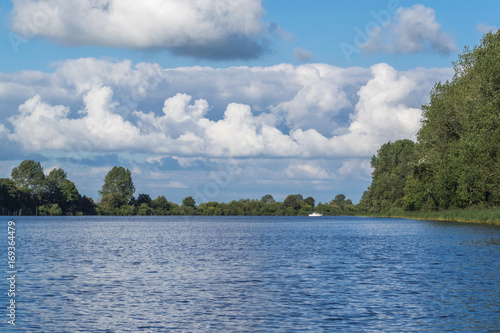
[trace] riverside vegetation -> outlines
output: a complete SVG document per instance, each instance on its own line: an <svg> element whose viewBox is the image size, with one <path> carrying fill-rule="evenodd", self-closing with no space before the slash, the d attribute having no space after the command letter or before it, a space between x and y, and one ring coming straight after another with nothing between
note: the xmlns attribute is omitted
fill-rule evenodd
<svg viewBox="0 0 500 333"><path fill-rule="evenodd" d="M266 195L260 200L245 199L228 203L209 202L198 205L192 197L186 197L181 205L168 201L163 195L153 200L146 193L134 198L135 189L130 171L122 167L115 167L105 176L103 188L99 191L101 199L97 205L91 198L80 195L74 183L68 180L63 169L54 169L46 177L39 162L28 159L12 170L11 179L0 179L0 209L2 214L47 215L85 215L89 214L122 215L305 215L310 213L313 209L326 215L352 215L395 216L462 221L480 221L500 223L500 135L500 31L485 34L479 46L471 50L467 46L454 64L455 73L451 81L436 84L430 94L430 102L422 107L422 124L415 142L406 139L385 143L371 159L372 172L372 183L364 193L359 203L355 205L341 193L331 202L315 206L315 201L311 196L305 199L299 194L291 194L282 202L276 202L271 195Z"/></svg>
<svg viewBox="0 0 500 333"><path fill-rule="evenodd" d="M422 107L422 125L418 133L416 143L409 140L400 140L384 144L371 161L373 169L371 185L365 193L358 205L358 209L374 214L409 216L427 218L439 218L461 221L478 221L500 222L500 129L500 31L484 35L480 44L473 49L465 48L463 53L454 64L455 73L451 81L436 84L430 94L430 102Z"/></svg>
<svg viewBox="0 0 500 333"><path fill-rule="evenodd" d="M130 170L115 166L108 173L104 179L104 184L99 192L101 199L97 204L90 198L80 195L74 183L68 179L65 170L55 168L45 177L41 163L33 160L25 160L17 167L12 170L11 179L4 178L0 180L0 211L2 215L114 215L120 216L139 215L283 215L290 216L310 214L314 209L328 215L354 214L356 210L350 199L346 199L345 195L339 194L329 203L315 205L315 200L311 197L304 198L299 194L291 194L282 202L278 202L269 194L263 196L261 200L242 199L238 201L234 200L229 203L207 202L197 206L194 198L190 196L184 198L181 205L168 201L165 196L159 196L155 199L144 193L134 197L135 189Z"/></svg>

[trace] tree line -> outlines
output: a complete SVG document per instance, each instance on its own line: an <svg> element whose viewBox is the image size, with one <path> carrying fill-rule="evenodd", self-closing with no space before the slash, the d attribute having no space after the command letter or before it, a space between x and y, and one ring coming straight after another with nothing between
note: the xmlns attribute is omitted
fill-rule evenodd
<svg viewBox="0 0 500 333"><path fill-rule="evenodd" d="M430 102L422 106L423 118L416 142L409 140L400 140L384 144L372 158L371 163L373 170L371 184L358 205L358 209L373 212L389 212L422 210L427 211L472 207L498 207L500 203L500 31L484 35L480 44L470 50L467 46L454 64L454 77L449 81L436 84L430 94Z"/></svg>
<svg viewBox="0 0 500 333"><path fill-rule="evenodd" d="M326 215L352 214L357 210L351 200L346 198L344 194L338 194L331 202L315 204L315 199L311 197L304 198L301 194L289 194L283 202L278 202L269 194L263 196L260 200L242 199L224 203L214 201L198 204L192 196L185 197L180 205L168 200L162 195L154 199L148 194L142 193L135 197L135 187L130 170L120 166L113 167L105 176L101 190L99 191L100 201L96 203L92 198L81 195L73 182L67 179L67 174L62 168L55 168L45 175L41 163L33 160L25 160L12 170L10 178L0 178L0 215L106 215L119 216L142 215L282 215L290 216L306 215L315 210Z"/></svg>

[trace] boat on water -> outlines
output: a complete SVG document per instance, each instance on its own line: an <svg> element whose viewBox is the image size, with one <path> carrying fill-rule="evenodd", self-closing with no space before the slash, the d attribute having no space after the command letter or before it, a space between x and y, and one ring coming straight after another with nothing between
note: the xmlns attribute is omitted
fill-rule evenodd
<svg viewBox="0 0 500 333"><path fill-rule="evenodd" d="M309 214L310 217L318 217L323 216L323 214L315 212L311 212L313 213Z"/></svg>

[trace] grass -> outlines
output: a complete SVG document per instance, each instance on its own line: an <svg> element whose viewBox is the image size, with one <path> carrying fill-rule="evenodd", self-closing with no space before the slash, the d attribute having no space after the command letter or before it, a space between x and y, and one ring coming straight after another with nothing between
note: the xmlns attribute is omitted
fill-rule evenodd
<svg viewBox="0 0 500 333"><path fill-rule="evenodd" d="M426 220L448 221L453 222L482 223L486 223L496 225L500 225L500 208L469 208L465 209L455 209L440 211L418 211L412 212L406 211L393 214L367 214L373 216L403 218Z"/></svg>

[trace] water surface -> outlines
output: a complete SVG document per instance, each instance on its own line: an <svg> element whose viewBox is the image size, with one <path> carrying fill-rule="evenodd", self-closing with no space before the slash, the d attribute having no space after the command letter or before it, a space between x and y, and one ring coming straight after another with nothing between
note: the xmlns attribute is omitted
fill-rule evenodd
<svg viewBox="0 0 500 333"><path fill-rule="evenodd" d="M439 222L353 217L124 217L67 217L47 218L15 217L17 242L17 330L28 332L286 332L379 331L387 332L416 331L444 332L449 331L483 332L500 330L500 227ZM6 278L2 280L0 298L3 309L8 305ZM7 253L6 217L1 217L5 231L0 243L2 253ZM1 330L7 330L7 310L3 310ZM6 258L3 273L7 277Z"/></svg>

